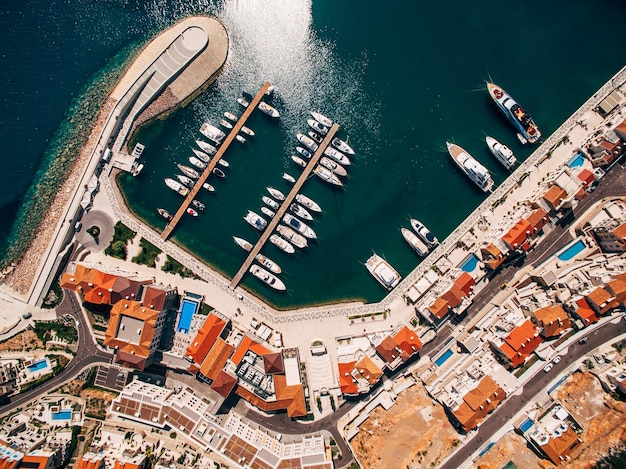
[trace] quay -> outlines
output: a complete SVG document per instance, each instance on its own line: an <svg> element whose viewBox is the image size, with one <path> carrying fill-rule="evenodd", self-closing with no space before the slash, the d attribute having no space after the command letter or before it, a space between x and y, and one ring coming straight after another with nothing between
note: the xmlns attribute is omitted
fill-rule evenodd
<svg viewBox="0 0 626 469"><path fill-rule="evenodd" d="M267 227L264 229L259 239L252 249L239 270L233 278L230 284L230 288L235 288L248 270L251 264L267 240L271 235L282 218L295 197L298 194L304 183L308 178L326 149L332 140L339 128L338 124L334 123L318 148L307 164L276 212L275 216L269 220Z"/></svg>
<svg viewBox="0 0 626 469"><path fill-rule="evenodd" d="M176 213L166 226L161 235L161 239L165 240L169 237L176 226L199 191L215 167L217 163L222 157L245 123L272 84L267 81L245 109L243 113L226 136L224 140L219 147L216 153L207 164L207 166L187 195Z"/></svg>

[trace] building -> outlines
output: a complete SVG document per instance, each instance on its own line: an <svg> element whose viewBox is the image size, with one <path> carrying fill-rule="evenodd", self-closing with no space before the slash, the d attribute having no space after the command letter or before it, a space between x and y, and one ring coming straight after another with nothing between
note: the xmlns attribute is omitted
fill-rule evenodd
<svg viewBox="0 0 626 469"><path fill-rule="evenodd" d="M606 134L604 136L600 136L591 143L587 147L589 158L594 168L607 166L614 162L622 154L622 145L618 138L612 138Z"/></svg>
<svg viewBox="0 0 626 469"><path fill-rule="evenodd" d="M613 300L616 298L603 287L598 287L585 296L586 303L594 310L596 314L600 316L605 314L611 310L614 306Z"/></svg>
<svg viewBox="0 0 626 469"><path fill-rule="evenodd" d="M542 201L545 202L550 209L550 211L555 212L561 209L564 203L567 199L567 195L566 191L556 184L553 184L545 194L541 198Z"/></svg>
<svg viewBox="0 0 626 469"><path fill-rule="evenodd" d="M19 362L16 360L0 360L0 397L11 395L17 388L18 370L18 366Z"/></svg>
<svg viewBox="0 0 626 469"><path fill-rule="evenodd" d="M30 452L23 457L19 467L25 469L54 469L60 462L58 452L54 451L37 449Z"/></svg>
<svg viewBox="0 0 626 469"><path fill-rule="evenodd" d="M505 255L496 245L492 243L487 246L481 248L480 252L483 262L485 266L489 271L493 271L497 270L500 266L506 259Z"/></svg>
<svg viewBox="0 0 626 469"><path fill-rule="evenodd" d="M541 329L541 335L545 338L552 338L560 336L562 333L571 328L571 321L567 313L561 305L551 305L539 309L531 313L531 318L536 325Z"/></svg>
<svg viewBox="0 0 626 469"><path fill-rule="evenodd" d="M98 453L88 452L83 455L83 456L79 461L75 469L105 469L105 456L103 452Z"/></svg>
<svg viewBox="0 0 626 469"><path fill-rule="evenodd" d="M530 355L542 341L542 339L536 327L529 319L522 323L511 330L510 334L499 343L490 339L490 344L494 352L499 359L512 368L515 368L523 364Z"/></svg>
<svg viewBox="0 0 626 469"><path fill-rule="evenodd" d="M474 388L469 390L462 395L461 399L447 401L446 406L462 430L468 432L479 426L486 416L495 409L506 397L506 393L490 376L485 375L478 382Z"/></svg>
<svg viewBox="0 0 626 469"><path fill-rule="evenodd" d="M379 344L375 348L379 356L384 360L386 365L390 370L394 370L407 361L411 357L417 353L422 346L421 342L417 336L416 332L404 325L400 330L393 335L389 335Z"/></svg>
<svg viewBox="0 0 626 469"><path fill-rule="evenodd" d="M225 330L230 320L216 311L212 311L207 317L204 323L198 332L196 337L186 351L185 358L199 365L201 365L212 347Z"/></svg>
<svg viewBox="0 0 626 469"><path fill-rule="evenodd" d="M6 445L0 444L0 469L17 469L23 458L25 454Z"/></svg>
<svg viewBox="0 0 626 469"><path fill-rule="evenodd" d="M592 309L584 298L579 298L573 302L573 306L571 309L573 316L582 321L583 325L587 326L596 322L600 319L596 312Z"/></svg>
<svg viewBox="0 0 626 469"><path fill-rule="evenodd" d="M461 314L471 303L469 296L476 282L472 276L464 271L449 287L447 291L440 295L427 309L430 314L435 318L434 321L442 320L449 312L454 310L455 314Z"/></svg>
<svg viewBox="0 0 626 469"><path fill-rule="evenodd" d="M606 226L599 226L592 229L593 236L603 252L615 252L620 253L626 251L626 223L623 223L612 229Z"/></svg>

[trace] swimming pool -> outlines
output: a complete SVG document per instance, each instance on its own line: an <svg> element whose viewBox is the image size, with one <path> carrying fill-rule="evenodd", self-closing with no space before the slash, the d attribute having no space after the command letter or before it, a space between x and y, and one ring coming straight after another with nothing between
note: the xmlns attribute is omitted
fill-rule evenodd
<svg viewBox="0 0 626 469"><path fill-rule="evenodd" d="M438 367L442 366L444 362L450 358L450 356L452 356L454 352L450 349L448 349L436 360L435 361L436 366Z"/></svg>
<svg viewBox="0 0 626 469"><path fill-rule="evenodd" d="M569 260L579 253L585 248L585 243L581 240L579 240L574 243L561 252L558 256L559 260L565 261Z"/></svg>
<svg viewBox="0 0 626 469"><path fill-rule="evenodd" d="M177 332L181 332L185 333L189 332L190 327L193 316L197 311L199 306L198 302L194 301L184 298L181 304L181 309L179 322L177 328Z"/></svg>
<svg viewBox="0 0 626 469"><path fill-rule="evenodd" d="M525 432L533 426L533 421L528 418L521 423L519 427L522 432Z"/></svg>
<svg viewBox="0 0 626 469"><path fill-rule="evenodd" d="M35 372L45 368L48 366L47 359L43 359L38 361L27 367L27 369L31 372Z"/></svg>
<svg viewBox="0 0 626 469"><path fill-rule="evenodd" d="M60 411L51 413L51 419L54 420L71 420L72 416L72 411L70 410L62 410Z"/></svg>
<svg viewBox="0 0 626 469"><path fill-rule="evenodd" d="M464 271L468 273L473 272L476 268L478 264L479 260L479 259L475 254L471 254L461 263L460 268Z"/></svg>
<svg viewBox="0 0 626 469"><path fill-rule="evenodd" d="M582 166L584 164L585 156L579 152L578 152L567 162L567 166L571 168Z"/></svg>

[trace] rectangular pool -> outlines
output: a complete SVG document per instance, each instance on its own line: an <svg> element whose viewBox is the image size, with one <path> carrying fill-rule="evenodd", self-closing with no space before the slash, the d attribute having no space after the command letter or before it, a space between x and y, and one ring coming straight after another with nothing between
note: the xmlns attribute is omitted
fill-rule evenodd
<svg viewBox="0 0 626 469"><path fill-rule="evenodd" d="M30 373L31 372L35 372L45 368L48 366L47 359L43 359L38 361L27 367Z"/></svg>
<svg viewBox="0 0 626 469"><path fill-rule="evenodd" d="M449 359L452 356L454 352L450 349L448 349L438 358L435 361L436 366L438 367L442 366L445 361Z"/></svg>
<svg viewBox="0 0 626 469"><path fill-rule="evenodd" d="M585 247L585 243L580 239L565 249L558 255L558 259L564 261L570 260L572 258L582 251Z"/></svg>
<svg viewBox="0 0 626 469"><path fill-rule="evenodd" d="M72 416L72 411L70 410L62 410L60 411L51 413L51 419L54 420L71 420Z"/></svg>
<svg viewBox="0 0 626 469"><path fill-rule="evenodd" d="M180 316L177 328L176 327L177 332L181 332L185 333L189 332L190 327L192 319L194 315L197 311L199 307L199 303L195 301L190 300L184 297L181 304L181 309Z"/></svg>

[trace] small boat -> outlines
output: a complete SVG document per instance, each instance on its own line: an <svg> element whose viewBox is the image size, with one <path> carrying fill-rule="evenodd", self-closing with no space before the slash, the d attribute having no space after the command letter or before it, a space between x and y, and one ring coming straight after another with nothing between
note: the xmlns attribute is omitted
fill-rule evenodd
<svg viewBox="0 0 626 469"><path fill-rule="evenodd" d="M216 167L214 169L213 167L212 173L221 178L225 178L225 173L220 169Z"/></svg>
<svg viewBox="0 0 626 469"><path fill-rule="evenodd" d="M313 229L297 218L288 213L283 216L283 221L290 227L294 229L307 238L312 239L316 239L317 237L315 232Z"/></svg>
<svg viewBox="0 0 626 469"><path fill-rule="evenodd" d="M183 196L185 196L189 193L189 189L176 180L169 178L167 178L164 180L167 187L174 191Z"/></svg>
<svg viewBox="0 0 626 469"><path fill-rule="evenodd" d="M278 264L267 257L260 253L259 253L255 256L255 260L258 262L263 266L269 269L272 273L276 274L280 274L282 271L281 267Z"/></svg>
<svg viewBox="0 0 626 469"><path fill-rule="evenodd" d="M260 209L262 213L269 217L270 219L275 217L275 212L269 208L265 206L262 206Z"/></svg>
<svg viewBox="0 0 626 469"><path fill-rule="evenodd" d="M538 141L541 136L541 134L531 115L524 110L508 93L498 86L493 83L487 83L487 87L489 94L500 110L510 122L518 132L518 137L522 143L534 143Z"/></svg>
<svg viewBox="0 0 626 469"><path fill-rule="evenodd" d="M283 173L282 178L287 181L291 183L295 183L295 178L287 173Z"/></svg>
<svg viewBox="0 0 626 469"><path fill-rule="evenodd" d="M252 243L251 243L244 239L239 237L233 236L233 239L236 244L246 251L250 252L251 251L253 247Z"/></svg>
<svg viewBox="0 0 626 469"><path fill-rule="evenodd" d="M231 113L227 111L228 112L224 112L224 116L228 119L234 122L236 122L238 119L238 117Z"/></svg>
<svg viewBox="0 0 626 469"><path fill-rule="evenodd" d="M278 233L295 246L301 249L307 248L308 244L307 238L293 229L285 225L279 224L277 228Z"/></svg>
<svg viewBox="0 0 626 469"><path fill-rule="evenodd" d="M198 212L192 208L190 207L189 206L186 210L186 214L187 213L193 216L193 217L197 217L198 216Z"/></svg>
<svg viewBox="0 0 626 469"><path fill-rule="evenodd" d="M297 133L296 136L297 140L304 145L310 150L312 151L316 151L319 147L319 145L309 137L301 133Z"/></svg>
<svg viewBox="0 0 626 469"><path fill-rule="evenodd" d="M307 119L307 122L310 127L317 132L322 135L326 135L328 133L329 129L328 127L322 124L316 120L314 119Z"/></svg>
<svg viewBox="0 0 626 469"><path fill-rule="evenodd" d="M269 239L272 244L273 244L283 251L292 255L295 251L294 246L280 236L276 234L272 234Z"/></svg>
<svg viewBox="0 0 626 469"><path fill-rule="evenodd" d="M313 217L309 211L305 208L299 204L295 202L294 202L290 205L289 209L296 215L303 219L311 221L313 220Z"/></svg>
<svg viewBox="0 0 626 469"><path fill-rule="evenodd" d="M323 141L323 137L313 131L308 131L307 133L309 137L315 141L316 143L321 144Z"/></svg>
<svg viewBox="0 0 626 469"><path fill-rule="evenodd" d="M186 176L180 175L176 175L176 178L183 184L187 186L193 186L195 183L195 181L190 178Z"/></svg>
<svg viewBox="0 0 626 469"><path fill-rule="evenodd" d="M312 158L312 154L306 149L302 147L298 146L297 145L296 150L296 151L301 155L308 159Z"/></svg>
<svg viewBox="0 0 626 469"><path fill-rule="evenodd" d="M488 147L491 152L502 165L507 169L511 169L516 163L516 157L511 149L494 138L486 135L486 142Z"/></svg>
<svg viewBox="0 0 626 469"><path fill-rule="evenodd" d="M201 149L203 151L210 155L214 155L217 151L217 149L212 145L200 139L196 139L196 143Z"/></svg>
<svg viewBox="0 0 626 469"><path fill-rule="evenodd" d="M265 96L271 97L273 95L274 89L275 89L273 85L270 85L266 91L265 94Z"/></svg>
<svg viewBox="0 0 626 469"><path fill-rule="evenodd" d="M328 156L344 166L351 165L351 162L348 157L334 148L330 147L327 147L324 151L324 155Z"/></svg>
<svg viewBox="0 0 626 469"><path fill-rule="evenodd" d="M144 164L138 164L134 163L132 167L131 175L134 177L138 176L143 169L144 168Z"/></svg>
<svg viewBox="0 0 626 469"><path fill-rule="evenodd" d="M473 182L484 192L488 192L492 189L494 182L488 170L463 148L450 142L446 142L449 154L455 163L468 178Z"/></svg>
<svg viewBox="0 0 626 469"><path fill-rule="evenodd" d="M429 249L434 248L439 242L438 240L426 226L417 219L411 218L410 223L413 229L418 236L422 239Z"/></svg>
<svg viewBox="0 0 626 469"><path fill-rule="evenodd" d="M355 153L351 146L346 142L336 137L334 137L331 142L331 144L341 152L353 155Z"/></svg>
<svg viewBox="0 0 626 469"><path fill-rule="evenodd" d="M266 187L267 190L273 198L279 201L284 201L285 197L283 193L277 189L267 186L269 187Z"/></svg>
<svg viewBox="0 0 626 469"><path fill-rule="evenodd" d="M406 241L419 255L423 257L427 255L429 251L428 247L415 233L408 229L404 227L401 228L401 233Z"/></svg>
<svg viewBox="0 0 626 469"><path fill-rule="evenodd" d="M267 222L264 218L252 211L248 210L248 213L244 216L244 220L248 222L252 226L261 232L267 226Z"/></svg>
<svg viewBox="0 0 626 469"><path fill-rule="evenodd" d="M188 166L183 165L181 164L177 164L178 169L185 175L190 178L195 179L199 178L199 173L194 169Z"/></svg>
<svg viewBox="0 0 626 469"><path fill-rule="evenodd" d="M307 162L298 156L294 155L291 156L291 157L294 162L300 166L304 168L307 164Z"/></svg>
<svg viewBox="0 0 626 469"><path fill-rule="evenodd" d="M384 259L376 254L373 254L366 262L366 267L375 279L386 289L390 292L400 282L401 278L398 272Z"/></svg>
<svg viewBox="0 0 626 469"><path fill-rule="evenodd" d="M333 123L333 121L325 116L318 112L312 111L310 111L311 116L318 122L323 125L327 127L331 127Z"/></svg>
<svg viewBox="0 0 626 469"><path fill-rule="evenodd" d="M237 101L242 107L247 108L249 106L249 102L247 101L243 98L237 98Z"/></svg>
<svg viewBox="0 0 626 469"><path fill-rule="evenodd" d="M224 119L220 119L219 124L225 128L231 130L233 127L232 123Z"/></svg>
<svg viewBox="0 0 626 469"><path fill-rule="evenodd" d="M261 267L256 265L252 265L249 269L249 272L269 286L277 290L282 291L287 290L284 282L274 275Z"/></svg>
<svg viewBox="0 0 626 469"><path fill-rule="evenodd" d="M271 208L275 210L278 210L280 206L280 204L270 197L265 195L263 196L262 197L262 201Z"/></svg>
<svg viewBox="0 0 626 469"><path fill-rule="evenodd" d="M320 164L339 176L346 176L347 172L345 168L341 165L335 161L324 156L319 159Z"/></svg>
<svg viewBox="0 0 626 469"><path fill-rule="evenodd" d="M162 208L158 208L157 211L159 214L160 215L167 220L171 220L173 217L168 211Z"/></svg>
<svg viewBox="0 0 626 469"><path fill-rule="evenodd" d="M319 165L315 167L313 172L322 180L336 186L342 186L343 184L342 182L335 173L323 166Z"/></svg>
<svg viewBox="0 0 626 469"><path fill-rule="evenodd" d="M210 160L211 159L209 155L206 153L202 151L196 149L192 149L192 150L198 159L199 159L205 163L208 163Z"/></svg>
<svg viewBox="0 0 626 469"><path fill-rule="evenodd" d="M296 198L297 203L298 202L308 209L318 213L321 213L322 211L321 207L314 201L310 198L306 196L303 194L297 194L295 198Z"/></svg>
<svg viewBox="0 0 626 469"><path fill-rule="evenodd" d="M195 199L192 200L192 204L196 209L200 210L204 210L206 208L205 204Z"/></svg>
<svg viewBox="0 0 626 469"><path fill-rule="evenodd" d="M236 136L236 140L241 143L245 143L246 141L245 137L242 136L238 134Z"/></svg>
<svg viewBox="0 0 626 469"><path fill-rule="evenodd" d="M203 123L200 129L200 131L203 135L211 140L219 145L225 136L224 132L218 128L208 123Z"/></svg>
<svg viewBox="0 0 626 469"><path fill-rule="evenodd" d="M207 164L194 156L190 157L189 158L189 162L194 166L197 168L202 170L206 168Z"/></svg>
<svg viewBox="0 0 626 469"><path fill-rule="evenodd" d="M255 136L255 132L251 129L245 126L242 126L241 131L247 135L250 136Z"/></svg>
<svg viewBox="0 0 626 469"><path fill-rule="evenodd" d="M259 111L260 110L267 115L274 118L279 118L280 116L279 112L273 107L263 101L261 101L258 106Z"/></svg>
<svg viewBox="0 0 626 469"><path fill-rule="evenodd" d="M206 190L210 192L214 192L215 190L215 189L211 184L207 183L203 183L202 187Z"/></svg>
<svg viewBox="0 0 626 469"><path fill-rule="evenodd" d="M223 159L219 159L217 162L217 164L225 168L228 168L230 166L228 161Z"/></svg>

